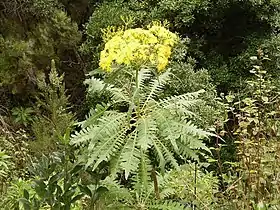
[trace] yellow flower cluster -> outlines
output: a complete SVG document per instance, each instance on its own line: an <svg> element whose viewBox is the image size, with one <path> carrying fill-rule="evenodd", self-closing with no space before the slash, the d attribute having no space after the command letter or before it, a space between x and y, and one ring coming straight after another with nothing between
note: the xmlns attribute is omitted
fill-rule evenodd
<svg viewBox="0 0 280 210"><path fill-rule="evenodd" d="M151 64L157 66L158 71L161 71L167 66L169 57L170 57L172 49L178 40L179 39L177 35L171 32L164 27L158 24L154 24L149 26L147 30L139 28L133 29L129 29L124 31L120 31L113 36L105 45L105 49L101 52L99 65L102 69L110 72L112 68L112 64L139 65L146 64Z"/></svg>

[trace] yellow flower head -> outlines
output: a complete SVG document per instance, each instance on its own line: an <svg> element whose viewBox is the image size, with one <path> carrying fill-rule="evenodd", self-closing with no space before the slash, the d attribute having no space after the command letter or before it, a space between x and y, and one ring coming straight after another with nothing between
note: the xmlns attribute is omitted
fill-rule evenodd
<svg viewBox="0 0 280 210"><path fill-rule="evenodd" d="M172 49L179 39L177 35L171 32L164 27L159 24L152 24L147 30L140 28L124 30L114 32L114 36L108 40L103 51L101 52L99 65L103 70L107 71L111 71L113 64L135 65L150 64L157 66L158 71L163 71L168 64L169 57L170 58Z"/></svg>

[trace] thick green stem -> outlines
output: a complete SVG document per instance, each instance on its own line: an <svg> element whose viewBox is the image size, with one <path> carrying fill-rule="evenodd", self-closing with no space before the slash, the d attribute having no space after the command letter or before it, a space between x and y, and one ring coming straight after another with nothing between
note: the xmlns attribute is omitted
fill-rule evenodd
<svg viewBox="0 0 280 210"><path fill-rule="evenodd" d="M139 69L137 66L136 71L136 80L135 78L136 82L135 80L136 84L136 97L135 95L136 99L136 109L137 113L136 114L139 119L140 116L140 112L141 114L140 109L140 104L139 91L139 87L140 89L139 84L139 80L138 82L139 78Z"/></svg>

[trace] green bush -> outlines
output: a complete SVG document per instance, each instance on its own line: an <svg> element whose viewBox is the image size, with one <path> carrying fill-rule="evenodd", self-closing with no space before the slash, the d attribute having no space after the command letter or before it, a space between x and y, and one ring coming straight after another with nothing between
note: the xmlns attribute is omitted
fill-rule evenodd
<svg viewBox="0 0 280 210"><path fill-rule="evenodd" d="M165 175L161 184L162 189L161 196L167 198L180 201L182 203L186 203L190 205L196 206L196 208L201 209L215 209L215 202L217 201L216 197L215 197L219 190L219 182L216 176L213 175L213 173L209 172L204 173L200 168L199 164L190 164L192 163L180 166L180 168L176 170L172 170Z"/></svg>
<svg viewBox="0 0 280 210"><path fill-rule="evenodd" d="M39 154L52 152L57 150L59 146L58 140L63 136L69 126L71 126L74 122L74 116L69 110L69 105L68 98L66 95L63 79L64 81L64 75L59 76L56 69L54 60L52 60L52 66L50 74L48 76L48 81L42 73L38 78L37 84L40 90L40 93L37 98L37 108L38 110L37 115L32 124L32 131L35 137L34 141L30 142L30 146L35 153Z"/></svg>
<svg viewBox="0 0 280 210"><path fill-rule="evenodd" d="M77 24L72 22L65 12L52 0L35 0L29 1L25 0L20 2L14 2L14 6L12 2L5 1L4 3L7 8L3 14L0 24L1 31L0 42L0 85L13 94L19 94L27 101L29 97L34 97L36 76L39 71L49 72L49 64L52 58L60 62L66 59L65 56L66 52L75 51L81 38L81 34L78 30ZM18 11L6 12L14 8L18 8ZM16 17L11 14L18 14ZM20 105L25 106L25 104Z"/></svg>

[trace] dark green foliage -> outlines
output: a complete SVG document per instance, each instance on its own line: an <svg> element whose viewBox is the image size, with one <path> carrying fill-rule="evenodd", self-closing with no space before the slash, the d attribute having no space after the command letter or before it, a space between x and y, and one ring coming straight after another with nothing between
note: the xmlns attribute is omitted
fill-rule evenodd
<svg viewBox="0 0 280 210"><path fill-rule="evenodd" d="M0 202L0 206L4 209L22 209L22 205L26 209L35 209L33 210L41 209L42 207L54 209L61 209L68 210L82 205L76 203L84 196L84 193L79 190L80 173L83 168L80 164L72 164L70 158L71 159L69 148L65 148L64 154L61 152L52 154L48 157L43 155L39 160L34 160L29 170L29 172L32 178L27 181L23 180L19 180L12 183L8 189L4 201Z"/></svg>
<svg viewBox="0 0 280 210"><path fill-rule="evenodd" d="M54 209L71 209L75 203L81 199L84 195L79 189L80 176L79 175L83 167L77 164L71 164L70 159L69 152L65 151L67 154L59 153L54 153L49 157L43 156L38 162L34 162L30 171L35 176L33 186L35 193L34 197L27 198L25 199L30 200L30 204L34 206L33 209L39 209L39 207L47 206Z"/></svg>
<svg viewBox="0 0 280 210"><path fill-rule="evenodd" d="M16 95L15 100L7 104L8 108L15 106L30 106L31 104L29 98L34 98L36 87L36 79L38 72L44 71L45 73L49 73L51 59L55 59L60 66L63 66L65 72L65 65L61 65L75 54L76 48L81 38L81 34L78 30L77 24L73 23L56 0L32 0L10 1L5 0L1 4L2 9L0 25L0 86L6 93ZM26 105L26 100L30 103ZM22 99L19 102L18 98ZM70 57L70 51L72 55Z"/></svg>
<svg viewBox="0 0 280 210"><path fill-rule="evenodd" d="M2 55L1 56L1 78L2 84L11 84L16 83L17 80L22 79L28 80L26 82L34 80L36 73L36 71L46 68L51 59L54 58L58 59L65 51L75 47L80 38L80 34L77 30L77 26L72 23L63 11L55 10L51 17L49 17L48 22L40 22L33 26L31 24L31 31L20 34L21 33L14 34L8 31L4 31L1 40ZM5 75L13 76L10 79ZM19 25L15 25L20 27Z"/></svg>
<svg viewBox="0 0 280 210"><path fill-rule="evenodd" d="M30 108L17 107L12 109L12 114L14 118L14 121L17 123L23 124L25 126L32 121L32 116L31 116L34 111L33 109L29 107Z"/></svg>

